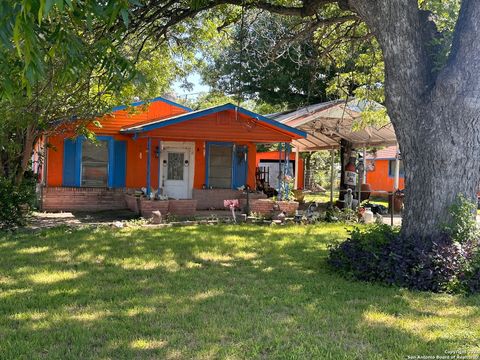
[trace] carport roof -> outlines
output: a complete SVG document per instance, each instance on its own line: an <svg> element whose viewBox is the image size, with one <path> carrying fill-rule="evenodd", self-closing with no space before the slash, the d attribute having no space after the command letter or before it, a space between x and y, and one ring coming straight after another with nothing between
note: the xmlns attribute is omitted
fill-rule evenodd
<svg viewBox="0 0 480 360"><path fill-rule="evenodd" d="M293 145L300 151L312 151L338 148L342 139L346 140L352 143L354 147L383 146L388 146L395 145L397 142L394 130L391 123L378 127L372 126L368 126L362 130L354 131L353 127L356 121L362 116L362 112L368 107L376 109L383 108L378 103L355 99L351 99L347 101L343 100L336 100L323 103L306 106L295 111L289 111L268 115L272 119L276 120L283 124L299 129L307 133L306 138L293 140Z"/></svg>

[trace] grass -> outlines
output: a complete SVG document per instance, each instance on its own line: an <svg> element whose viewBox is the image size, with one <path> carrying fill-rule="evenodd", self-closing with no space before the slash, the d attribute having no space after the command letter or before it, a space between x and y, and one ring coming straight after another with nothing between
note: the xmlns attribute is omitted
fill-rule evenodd
<svg viewBox="0 0 480 360"><path fill-rule="evenodd" d="M59 228L31 234L0 235L0 359L69 359L86 358L113 359L136 358L168 359L255 358L293 359L400 359L416 355L444 355L449 351L469 351L478 354L480 333L480 298L414 292L346 280L327 270L325 262L328 245L346 237L345 229L337 224L300 227L210 226L157 229L93 229L71 230Z"/></svg>
<svg viewBox="0 0 480 360"><path fill-rule="evenodd" d="M314 202L312 201L318 202L325 203L330 201L330 192L325 192L327 193L313 194L306 194L304 200L306 202ZM384 197L373 197L373 196L369 199L369 203L382 205L388 208L388 199ZM338 191L334 191L334 201L338 199Z"/></svg>

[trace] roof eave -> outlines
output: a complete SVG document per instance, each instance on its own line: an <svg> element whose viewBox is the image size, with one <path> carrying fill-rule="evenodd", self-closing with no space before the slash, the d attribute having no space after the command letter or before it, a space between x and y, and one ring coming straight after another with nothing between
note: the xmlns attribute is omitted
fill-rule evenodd
<svg viewBox="0 0 480 360"><path fill-rule="evenodd" d="M242 108L230 103L195 112L178 115L170 119L164 119L163 121L155 122L141 126L129 128L121 129L120 133L139 133L153 130L176 124L200 117L216 113L227 110L234 110L281 130L281 131L290 135L294 135L292 139L305 138L307 133L299 129L294 128L271 119L259 114L257 114L246 109Z"/></svg>

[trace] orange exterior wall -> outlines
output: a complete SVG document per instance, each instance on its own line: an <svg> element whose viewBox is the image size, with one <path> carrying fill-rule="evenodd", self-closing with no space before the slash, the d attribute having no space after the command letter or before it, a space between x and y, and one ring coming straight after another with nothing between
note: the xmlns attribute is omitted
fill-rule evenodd
<svg viewBox="0 0 480 360"><path fill-rule="evenodd" d="M367 171L367 175L366 177L367 183L371 185L372 191L394 191L394 177L389 176L389 159L383 159L381 160L375 160L374 171ZM399 188L404 189L405 185L404 178L400 176L399 181ZM367 164L372 162L367 160Z"/></svg>
<svg viewBox="0 0 480 360"><path fill-rule="evenodd" d="M63 171L64 137L58 136L48 137L46 141L49 145L47 152L46 166L47 164L45 184L49 186L61 186L62 184Z"/></svg>
<svg viewBox="0 0 480 360"><path fill-rule="evenodd" d="M146 186L147 162L147 139L143 138L134 140L130 137L115 134L114 139L127 141L126 172L126 187L131 188L140 188ZM65 137L61 135L49 137L48 141L52 146L48 149L47 162L47 175L46 184L49 186L62 186L63 178L63 144ZM195 151L194 178L193 187L200 190L206 182L206 174L205 141L195 141ZM248 145L248 168L247 183L252 189L255 185L256 157L256 145L253 143L237 142L238 145ZM155 155L155 149L158 145L158 139L153 138L151 141L151 155L150 186L154 188L158 188L158 174L159 160ZM183 139L183 141L189 142L194 140ZM99 136L104 134L97 133Z"/></svg>
<svg viewBox="0 0 480 360"><path fill-rule="evenodd" d="M266 152L257 152L256 158L256 162L255 166L258 167L261 160L279 160L279 152L277 151L270 151ZM304 185L304 163L303 158L300 155L299 158L298 175L296 173L296 176L298 176L298 186L299 189L303 189ZM295 153L291 153L290 156L290 161L295 161Z"/></svg>
<svg viewBox="0 0 480 360"><path fill-rule="evenodd" d="M187 111L183 109L161 101L156 101L146 105L140 105L124 110L118 110L110 114L105 115L98 119L102 127L100 128L92 124L88 126L89 130L106 135L118 134L118 133L122 128L155 120L169 117L186 113Z"/></svg>
<svg viewBox="0 0 480 360"><path fill-rule="evenodd" d="M225 111L219 113L210 115L176 124L170 125L147 132L144 136L158 137L179 141L188 141L184 139L216 141L235 142L254 142L263 143L290 142L292 137L272 129L258 122L252 123L251 127L247 127L243 125L247 117L240 115L241 119L236 118L235 112L231 111Z"/></svg>
<svg viewBox="0 0 480 360"><path fill-rule="evenodd" d="M158 170L159 162L155 155L155 149L160 138L162 141L174 141L195 142L195 167L193 187L199 189L206 183L205 141L226 141L248 146L248 174L247 182L250 187L255 188L256 156L256 142L290 142L292 137L267 124L260 123L241 114L233 111L226 111L196 119L168 126L145 133L134 141L131 135L118 134L122 128L151 121L186 113L186 110L161 101L156 101L147 105L143 105L124 110L117 110L98 119L102 127L97 127L92 124L87 127L98 135L112 136L117 140L125 140L127 144L126 171L126 187L133 188L146 187L147 159L147 136L151 137L151 155L150 186L154 188L158 187ZM51 186L62 186L63 178L64 139L74 134L74 123L68 128L62 127L63 133L55 136L50 136L47 140L50 146L47 152L47 164L46 185ZM303 185L303 171L301 171L302 181Z"/></svg>

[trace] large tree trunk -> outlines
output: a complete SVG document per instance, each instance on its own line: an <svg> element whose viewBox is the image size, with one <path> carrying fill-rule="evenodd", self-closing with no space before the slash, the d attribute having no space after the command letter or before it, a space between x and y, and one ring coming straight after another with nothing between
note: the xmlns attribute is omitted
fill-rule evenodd
<svg viewBox="0 0 480 360"><path fill-rule="evenodd" d="M478 114L466 114L463 108L449 105L449 110L435 109L436 101L425 105L424 110L420 112L418 122L424 125L405 132L399 137L402 157L404 162L406 179L405 196L405 210L403 219L402 234L408 236L416 234L423 236L434 235L441 231L442 226L449 221L449 208L460 193L473 200L480 180L480 127Z"/></svg>
<svg viewBox="0 0 480 360"><path fill-rule="evenodd" d="M382 47L385 64L385 88L387 109L395 129L404 162L406 182L405 211L402 228L402 235L436 236L449 219L449 208L460 193L474 200L480 177L480 73L480 0L463 0L449 59L441 71L434 72L435 59L429 47L435 35L428 14L419 10L417 0L350 0L349 3L367 23Z"/></svg>

